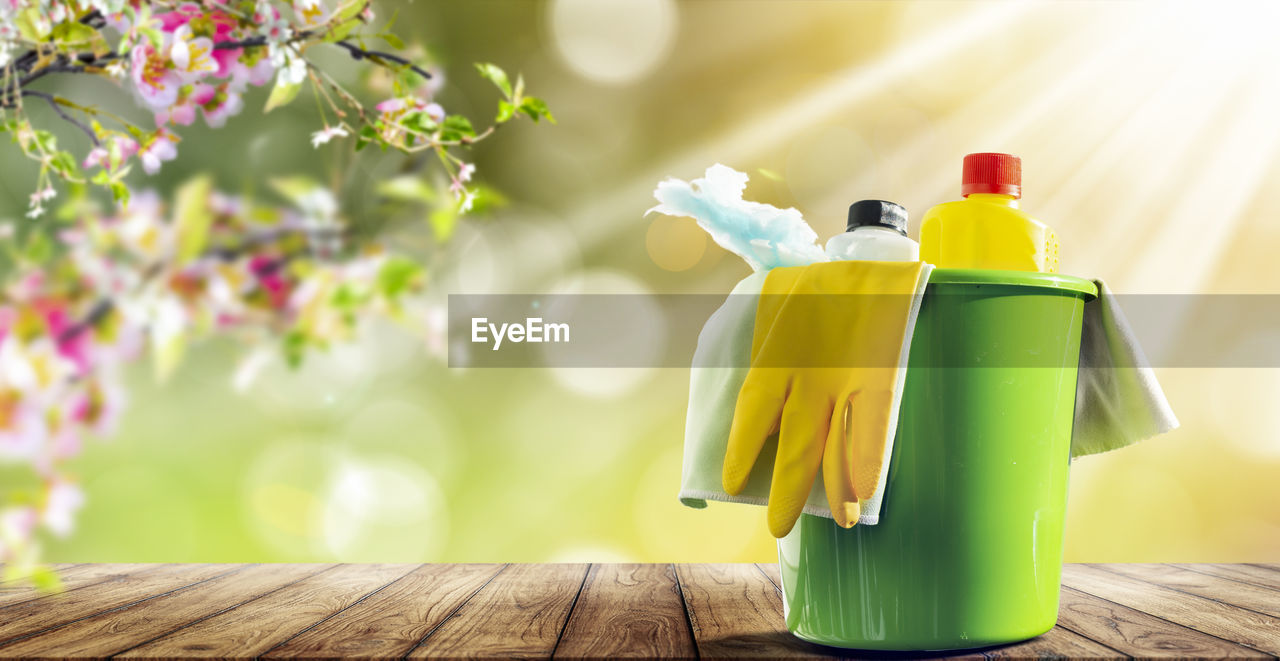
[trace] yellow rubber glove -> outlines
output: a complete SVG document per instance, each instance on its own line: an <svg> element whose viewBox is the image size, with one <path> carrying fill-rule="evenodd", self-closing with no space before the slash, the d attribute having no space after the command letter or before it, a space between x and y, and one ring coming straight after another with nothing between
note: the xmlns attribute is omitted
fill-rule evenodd
<svg viewBox="0 0 1280 661"><path fill-rule="evenodd" d="M775 538L787 535L801 512L821 466L827 499L836 523L846 528L857 524L860 500L873 495L886 459L884 452L892 422L890 416L906 325L923 264L919 262L838 261L772 270L765 281L756 314L751 368L739 393L723 468L723 486L731 496L741 492L768 436L780 431L768 506L768 527Z"/></svg>

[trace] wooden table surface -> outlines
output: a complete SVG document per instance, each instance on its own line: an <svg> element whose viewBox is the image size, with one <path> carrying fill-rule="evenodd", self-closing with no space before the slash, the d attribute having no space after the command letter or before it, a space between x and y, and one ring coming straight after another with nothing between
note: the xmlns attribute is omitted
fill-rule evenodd
<svg viewBox="0 0 1280 661"><path fill-rule="evenodd" d="M676 564L178 565L87 564L62 566L63 593L43 596L26 587L0 586L0 657L243 658L329 657L404 658L620 658L624 657L711 658L823 657L850 653L803 643L785 631L776 565ZM1280 657L1280 565L1067 565L1058 627L1033 641L965 653L964 658L1047 657Z"/></svg>

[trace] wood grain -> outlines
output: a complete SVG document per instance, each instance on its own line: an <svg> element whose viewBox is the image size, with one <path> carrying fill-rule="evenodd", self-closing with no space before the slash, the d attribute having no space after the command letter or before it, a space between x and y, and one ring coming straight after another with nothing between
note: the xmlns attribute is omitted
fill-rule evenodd
<svg viewBox="0 0 1280 661"><path fill-rule="evenodd" d="M383 565L341 565L308 577L234 609L211 617L123 653L118 658L143 659L199 658L252 659L283 643L305 629L335 615L382 587L412 571L417 565Z"/></svg>
<svg viewBox="0 0 1280 661"><path fill-rule="evenodd" d="M1147 658L1272 658L1265 654L1086 593L1070 588L1063 588L1061 595L1058 625L1097 641L1104 641L1107 646L1128 655Z"/></svg>
<svg viewBox="0 0 1280 661"><path fill-rule="evenodd" d="M735 658L828 658L822 647L805 643L787 631L782 615L782 603L778 588L755 565L735 564L679 564L676 569L700 657L704 659Z"/></svg>
<svg viewBox="0 0 1280 661"><path fill-rule="evenodd" d="M785 631L778 567L772 563L756 565L273 565L77 565L62 568L66 592L42 596L27 589L0 585L0 658L102 657L116 655L129 659L206 658L572 658L818 658L844 656L906 657L824 647L803 642ZM1264 565L1067 565L1058 626L1041 637L1011 645L926 656L970 659L1066 657L1117 658L1127 655L1145 658L1267 658L1280 652L1280 570Z"/></svg>
<svg viewBox="0 0 1280 661"><path fill-rule="evenodd" d="M141 564L85 564L66 567L55 567L62 584L62 591L58 594L65 594L70 591L110 581L118 581L131 574L155 569L157 565ZM0 583L0 608L36 599L56 596L50 594L42 593L26 582Z"/></svg>
<svg viewBox="0 0 1280 661"><path fill-rule="evenodd" d="M0 651L7 651L3 644L78 620L145 600L176 590L180 590L209 579L243 569L237 565L169 565L159 567L144 574L131 574L119 580L105 582L49 597L17 604L0 610Z"/></svg>
<svg viewBox="0 0 1280 661"><path fill-rule="evenodd" d="M550 658L590 568L585 564L564 564L542 565L519 564L509 566L459 609L421 644L409 654L409 658L452 659L458 658L513 659Z"/></svg>
<svg viewBox="0 0 1280 661"><path fill-rule="evenodd" d="M1274 570L1259 566L1243 564L1180 564L1176 566L1193 571L1269 588L1280 590L1280 571Z"/></svg>
<svg viewBox="0 0 1280 661"><path fill-rule="evenodd" d="M1048 632L1030 640L1006 646L984 649L981 654L986 658L1013 659L1034 659L1057 658L1082 659L1120 659L1126 657L1117 651L1091 639L1061 627L1056 627Z"/></svg>
<svg viewBox="0 0 1280 661"><path fill-rule="evenodd" d="M755 565L780 591L782 587L779 564L775 563L758 563Z"/></svg>
<svg viewBox="0 0 1280 661"><path fill-rule="evenodd" d="M106 657L129 649L229 608L235 607L328 568L324 565L253 565L197 584L185 589L129 606L120 610L85 618L16 642L6 646L6 654L27 657Z"/></svg>
<svg viewBox="0 0 1280 661"><path fill-rule="evenodd" d="M1280 618L1280 592L1274 589L1192 571L1171 565L1143 564L1115 564L1101 567L1106 570L1222 602Z"/></svg>
<svg viewBox="0 0 1280 661"><path fill-rule="evenodd" d="M497 564L432 564L421 566L355 605L328 619L265 654L262 658L398 658L408 653L456 610L505 567Z"/></svg>
<svg viewBox="0 0 1280 661"><path fill-rule="evenodd" d="M1221 602L1160 586L1089 565L1066 565L1064 569L1063 578L1064 584L1083 592L1094 595L1202 632L1239 643L1270 654L1280 654L1280 619L1225 604Z"/></svg>
<svg viewBox="0 0 1280 661"><path fill-rule="evenodd" d="M673 568L668 565L608 564L593 565L555 653L555 658L695 658L696 650Z"/></svg>

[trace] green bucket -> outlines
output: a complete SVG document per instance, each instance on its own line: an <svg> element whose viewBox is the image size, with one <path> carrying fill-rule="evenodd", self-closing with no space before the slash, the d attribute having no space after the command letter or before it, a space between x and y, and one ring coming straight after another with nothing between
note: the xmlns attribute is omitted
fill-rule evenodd
<svg viewBox="0 0 1280 661"><path fill-rule="evenodd" d="M1083 304L1097 295L1092 281L1058 275L1004 271L936 269L929 280L912 341L897 432L879 524L841 529L829 518L802 515L792 532L778 542L786 625L798 637L821 644L863 649L908 651L974 648L1023 640L1048 632L1056 623L1063 552L1064 522Z"/></svg>

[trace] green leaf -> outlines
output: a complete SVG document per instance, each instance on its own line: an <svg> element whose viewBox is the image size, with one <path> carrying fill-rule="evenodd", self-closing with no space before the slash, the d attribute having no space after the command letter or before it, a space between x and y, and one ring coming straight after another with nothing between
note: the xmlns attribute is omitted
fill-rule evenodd
<svg viewBox="0 0 1280 661"><path fill-rule="evenodd" d="M403 175L379 182L376 189L380 196L394 201L430 204L437 199L436 191L427 184L421 177L410 175Z"/></svg>
<svg viewBox="0 0 1280 661"><path fill-rule="evenodd" d="M433 231L435 238L440 241L447 241L455 230L459 217L458 204L447 204L437 208L428 215L427 220Z"/></svg>
<svg viewBox="0 0 1280 661"><path fill-rule="evenodd" d="M342 5L334 12L332 20L339 22L360 22L355 20L366 6L365 0L353 0Z"/></svg>
<svg viewBox="0 0 1280 661"><path fill-rule="evenodd" d="M293 101L297 96L302 86L301 83L293 83L281 84L278 82L273 87L264 108L264 113L286 105Z"/></svg>
<svg viewBox="0 0 1280 661"><path fill-rule="evenodd" d="M472 188L473 199L472 208L468 215L481 215L486 213L497 207L505 206L509 200L497 189L483 184L478 184Z"/></svg>
<svg viewBox="0 0 1280 661"><path fill-rule="evenodd" d="M23 255L27 260L36 265L46 265L52 256L54 247L52 242L46 234L41 231L32 233L23 251Z"/></svg>
<svg viewBox="0 0 1280 661"><path fill-rule="evenodd" d="M378 291L384 296L393 299L406 292L420 285L425 272L421 265L411 259L400 256L394 256L387 259L380 269L377 278Z"/></svg>
<svg viewBox="0 0 1280 661"><path fill-rule="evenodd" d="M307 338L304 332L300 330L294 329L286 333L282 339L283 348L287 365L291 368L296 369L302 365L305 354L307 342Z"/></svg>
<svg viewBox="0 0 1280 661"><path fill-rule="evenodd" d="M164 333L153 327L151 342L152 360L153 371L158 382L165 382L180 362L185 353L186 345L186 335L180 331L169 333Z"/></svg>
<svg viewBox="0 0 1280 661"><path fill-rule="evenodd" d="M86 24L77 22L64 22L54 26L51 36L59 45L73 48L86 46L92 43L99 37L99 33L93 28Z"/></svg>
<svg viewBox="0 0 1280 661"><path fill-rule="evenodd" d="M541 117L545 117L550 123L555 124L555 119L544 101L537 97L529 96L522 99L519 107L519 111L527 115L536 123Z"/></svg>
<svg viewBox="0 0 1280 661"><path fill-rule="evenodd" d="M15 21L20 35L27 41L43 41L45 37L49 34L46 21L42 20L40 10L34 7L29 7L19 13Z"/></svg>
<svg viewBox="0 0 1280 661"><path fill-rule="evenodd" d="M209 198L212 191L212 179L206 174L190 180L179 187L176 193L174 206L177 237L177 260L179 264L186 264L197 258L205 250L209 231L213 221L213 214L209 206Z"/></svg>
<svg viewBox="0 0 1280 661"><path fill-rule="evenodd" d="M370 142L380 142L380 136L377 130L373 126L365 125L360 131L357 136L355 146L355 151L359 151L366 147Z"/></svg>
<svg viewBox="0 0 1280 661"><path fill-rule="evenodd" d="M511 84L505 71L496 65L489 63L476 63L475 66L481 75L495 84L509 100L513 96L513 92Z"/></svg>
<svg viewBox="0 0 1280 661"><path fill-rule="evenodd" d="M460 115L449 115L444 120L441 126L440 140L446 142L453 142L465 139L474 138L476 134L471 122L464 116Z"/></svg>
<svg viewBox="0 0 1280 661"><path fill-rule="evenodd" d="M428 134L433 133L440 126L432 119L428 113L421 111L415 111L409 113L402 119L400 123L410 129Z"/></svg>
<svg viewBox="0 0 1280 661"><path fill-rule="evenodd" d="M347 21L339 23L325 36L324 41L330 43L341 41L347 38L356 27L361 24L357 21Z"/></svg>
<svg viewBox="0 0 1280 661"><path fill-rule="evenodd" d="M120 181L114 181L109 186L114 201L123 208L127 208L130 198L131 193L127 185Z"/></svg>
<svg viewBox="0 0 1280 661"><path fill-rule="evenodd" d="M79 169L75 159L69 152L63 151L57 151L50 158L49 164L51 168L60 174L63 178L68 178L74 175Z"/></svg>
<svg viewBox="0 0 1280 661"><path fill-rule="evenodd" d="M504 123L515 117L515 106L507 101L503 100L498 102L498 113L495 120L498 123Z"/></svg>
<svg viewBox="0 0 1280 661"><path fill-rule="evenodd" d="M300 204L305 196L322 186L314 180L305 176L276 177L269 180L270 187L294 205Z"/></svg>
<svg viewBox="0 0 1280 661"><path fill-rule="evenodd" d="M351 312L355 311L368 300L369 296L367 292L358 291L351 283L344 283L335 289L330 299L330 304L334 307L340 310Z"/></svg>
<svg viewBox="0 0 1280 661"><path fill-rule="evenodd" d="M389 32L385 32L379 36L393 48L397 50L401 50L405 49L405 44L396 34Z"/></svg>

